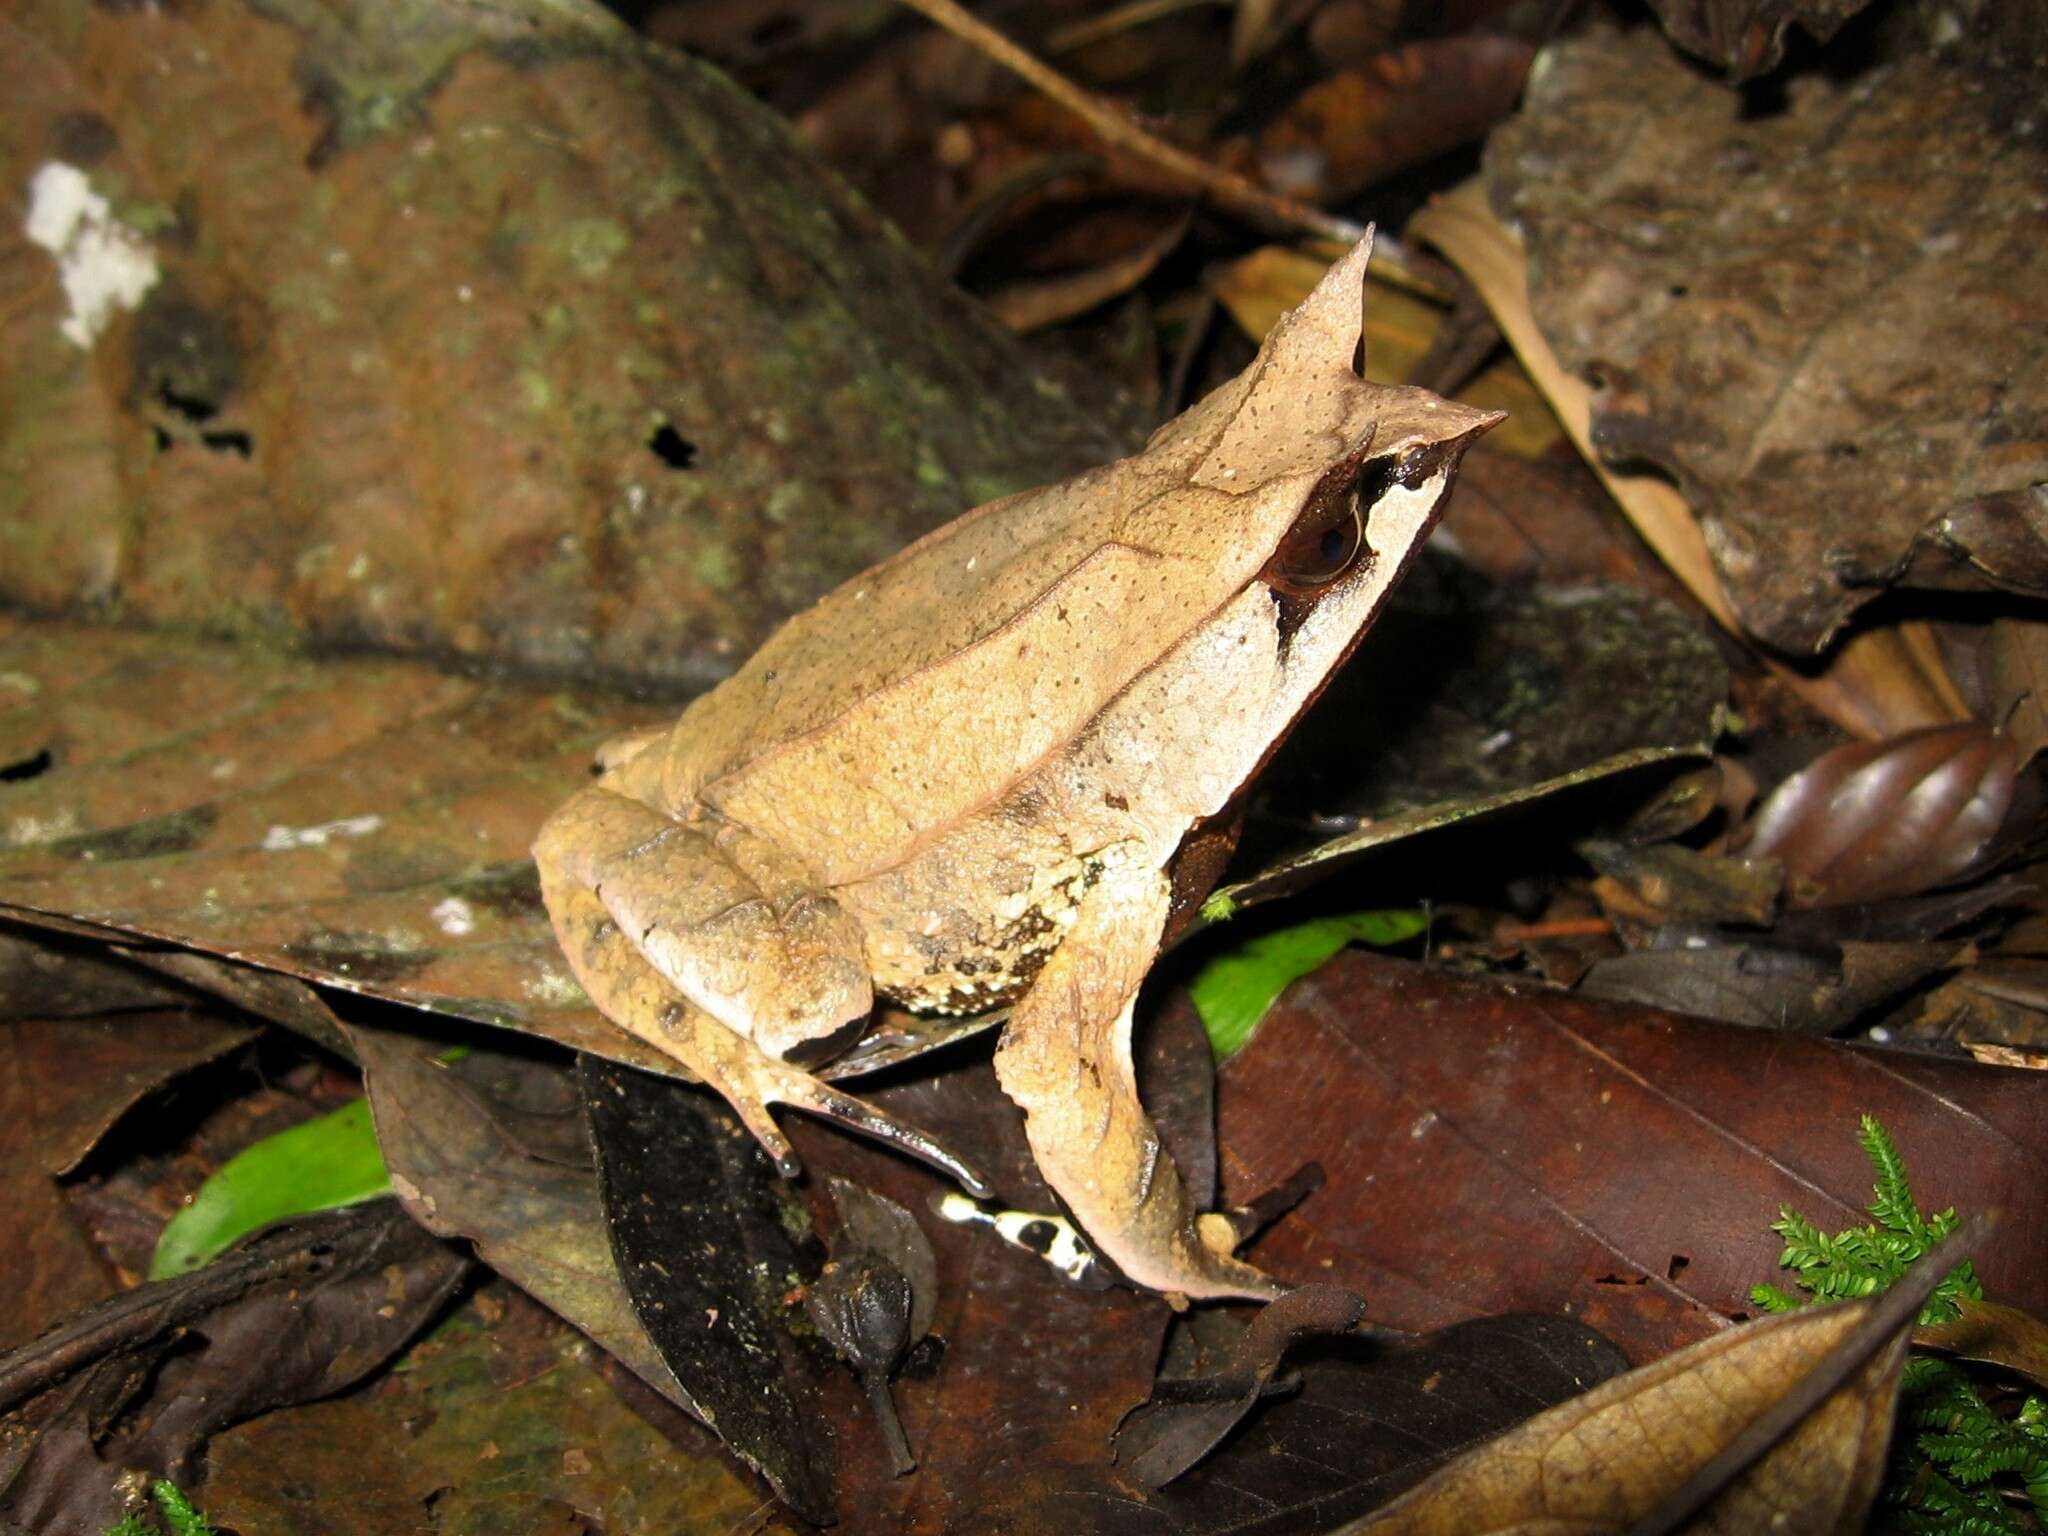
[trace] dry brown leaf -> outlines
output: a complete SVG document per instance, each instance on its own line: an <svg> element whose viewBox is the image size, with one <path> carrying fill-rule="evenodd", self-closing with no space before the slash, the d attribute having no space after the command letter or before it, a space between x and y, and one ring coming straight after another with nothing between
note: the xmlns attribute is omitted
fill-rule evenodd
<svg viewBox="0 0 2048 1536"><path fill-rule="evenodd" d="M1178 245L1188 229L1189 215L1170 220L1157 234L1128 253L1084 269L1045 278L1021 279L989 295L986 301L998 320L1013 331L1027 333L1073 318L1132 290L1147 278L1162 259Z"/></svg>
<svg viewBox="0 0 2048 1536"><path fill-rule="evenodd" d="M1907 12L1893 11L1829 68L1789 72L1767 101L1704 77L1651 29L1595 24L1547 48L1520 113L1489 140L1485 170L1493 205L1528 241L1531 304L1563 366L1594 381L1592 438L1617 463L1651 462L1673 475L1697 515L1731 603L1747 629L1787 655L1818 655L1857 609L1887 588L2048 595L2048 334L2048 268L2039 259L2038 207L2048 162L2040 134L2026 130L2041 96L2039 64L2003 65L1981 56L1970 27L1935 45Z"/></svg>
<svg viewBox="0 0 2048 1536"><path fill-rule="evenodd" d="M1461 1536L1662 1532L1673 1529L1740 1536L1773 1530L1856 1536L1881 1480L1911 1311L1897 1317L1897 1290L1882 1298L1817 1307L1753 1322L1663 1358L1547 1412L1446 1468L1374 1516L1345 1528L1342 1536ZM1716 1468L1724 1452L1742 1449L1749 1434L1811 1379L1831 1376L1834 1388L1745 1467ZM1678 1499L1721 1470L1720 1492L1692 1520L1664 1518ZM1870 1340L1868 1324L1893 1318L1885 1335Z"/></svg>
<svg viewBox="0 0 2048 1536"><path fill-rule="evenodd" d="M1322 78L1300 94L1241 151L1257 165L1263 181L1310 201L1344 203L1382 181L1480 136L1513 109L1535 51L1529 43L1500 35L1469 33L1412 41Z"/></svg>
<svg viewBox="0 0 2048 1536"><path fill-rule="evenodd" d="M2002 1367L2019 1373L2043 1388L2048 1388L2048 1323L2022 1309L1963 1295L1956 1297L1962 1315L1957 1320L1918 1327L1912 1337L1915 1345Z"/></svg>
<svg viewBox="0 0 2048 1536"><path fill-rule="evenodd" d="M2012 738L1977 723L1934 727L1878 742L1853 742L1828 751L1778 786L1760 807L1740 846L1745 858L1775 860L1784 867L1787 903L1795 907L1841 906L1919 893L1965 873L1999 830L2012 801L2019 758Z"/></svg>
<svg viewBox="0 0 2048 1536"><path fill-rule="evenodd" d="M1644 538L1690 591L1732 634L1746 633L1725 596L1692 511L1678 490L1659 476L1615 470L1594 453L1590 430L1591 388L1563 370L1529 308L1526 255L1518 237L1492 213L1476 180L1432 201L1410 225L1411 237L1436 245L1480 291L1502 332L1567 433ZM1860 737L1875 738L1967 717L1969 713L1921 626L1903 623L1889 628L1856 631L1836 648L1818 674L1795 669L1767 655L1765 661L1791 689L1827 718Z"/></svg>

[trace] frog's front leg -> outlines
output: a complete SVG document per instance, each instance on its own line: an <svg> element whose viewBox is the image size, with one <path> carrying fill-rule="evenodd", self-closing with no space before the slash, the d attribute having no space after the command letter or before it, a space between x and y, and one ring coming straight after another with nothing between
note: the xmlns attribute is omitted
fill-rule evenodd
<svg viewBox="0 0 2048 1536"><path fill-rule="evenodd" d="M1221 1214L1197 1212L1137 1093L1130 1038L1135 997L1159 945L1171 905L1170 882L1155 868L1108 870L1081 900L1074 923L1014 1010L995 1059L1003 1090L1025 1110L1027 1134L1039 1169L1102 1252L1135 1284L1194 1298L1272 1299L1286 1288L1233 1254L1238 1234Z"/></svg>
<svg viewBox="0 0 2048 1536"><path fill-rule="evenodd" d="M544 826L534 849L546 906L565 957L588 997L612 1022L683 1064L723 1096L787 1176L800 1171L793 1151L767 1108L779 1103L820 1115L928 1161L980 1196L990 1189L972 1169L927 1137L781 1059L793 1047L841 1039L873 1006L860 931L828 895L810 890L743 828L708 830L682 823L602 783L574 795Z"/></svg>

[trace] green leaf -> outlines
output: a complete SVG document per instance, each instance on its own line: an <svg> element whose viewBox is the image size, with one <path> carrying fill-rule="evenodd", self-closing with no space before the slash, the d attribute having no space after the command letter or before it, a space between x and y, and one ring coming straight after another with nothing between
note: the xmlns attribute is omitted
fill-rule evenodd
<svg viewBox="0 0 2048 1536"><path fill-rule="evenodd" d="M1319 967L1351 941L1384 947L1401 943L1426 931L1427 913L1411 909L1366 911L1320 918L1256 937L1202 965L1189 990L1219 1062L1243 1047L1270 1006L1289 983Z"/></svg>
<svg viewBox="0 0 2048 1536"><path fill-rule="evenodd" d="M375 1138L367 1101L360 1098L323 1117L263 1139L236 1155L207 1180L190 1205L173 1217L160 1236L148 1278L172 1277L203 1265L245 1234L285 1217L349 1205L390 1193L389 1176Z"/></svg>

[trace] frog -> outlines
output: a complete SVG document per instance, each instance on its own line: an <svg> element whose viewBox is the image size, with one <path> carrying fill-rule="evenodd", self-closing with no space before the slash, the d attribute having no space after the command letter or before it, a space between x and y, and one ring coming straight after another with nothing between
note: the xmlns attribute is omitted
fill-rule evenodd
<svg viewBox="0 0 2048 1536"><path fill-rule="evenodd" d="M1362 375L1369 233L1269 333L1248 367L1156 431L1134 456L968 510L786 620L744 665L666 724L600 748L593 777L546 820L533 847L544 901L570 971L599 1012L721 1095L785 1176L801 1170L774 1108L804 1111L925 1160L980 1197L989 1185L950 1149L816 1074L861 1038L880 1002L935 1016L1007 1011L993 1063L1047 1184L1116 1274L1176 1301L1273 1299L1286 1285L1236 1253L1244 1229L1228 1212L1199 1209L1138 1095L1132 1059L1133 1006L1155 958L1194 918L1235 842L1248 784L1354 647L1433 528L1466 447L1503 417L1413 387L1369 382Z"/></svg>

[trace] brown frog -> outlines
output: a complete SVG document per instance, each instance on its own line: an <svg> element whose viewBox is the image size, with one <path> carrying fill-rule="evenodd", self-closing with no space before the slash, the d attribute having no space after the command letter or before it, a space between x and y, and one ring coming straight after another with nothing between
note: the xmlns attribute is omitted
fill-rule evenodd
<svg viewBox="0 0 2048 1536"><path fill-rule="evenodd" d="M976 508L851 581L784 625L738 673L688 707L674 726L608 744L598 778L549 818L535 848L548 910L572 970L599 1010L715 1087L787 1173L796 1163L768 1108L778 1103L813 1112L921 1155L981 1194L982 1181L936 1144L806 1071L858 1039L879 995L916 1011L967 1013L1012 1005L995 1061L1003 1090L1023 1108L1036 1163L1104 1256L1135 1283L1188 1297L1272 1297L1279 1285L1236 1256L1232 1223L1194 1208L1135 1091L1130 1043L1134 997L1162 943L1205 895L1233 838L1240 790L1351 649L1433 524L1464 448L1500 416L1359 377L1367 239L1277 326L1246 371L1158 431L1136 457Z"/></svg>

